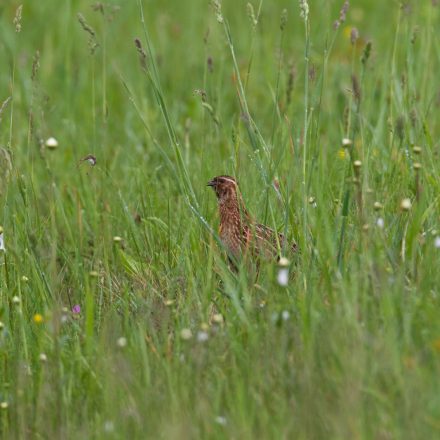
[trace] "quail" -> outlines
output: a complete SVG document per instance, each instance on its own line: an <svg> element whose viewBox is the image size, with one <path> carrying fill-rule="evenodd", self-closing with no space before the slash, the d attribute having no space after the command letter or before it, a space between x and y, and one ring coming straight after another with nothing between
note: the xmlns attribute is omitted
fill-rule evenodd
<svg viewBox="0 0 440 440"><path fill-rule="evenodd" d="M280 251L286 244L286 239L284 235L276 232L268 226L255 222L246 209L238 187L237 181L232 177L224 175L215 177L208 182L208 186L212 187L217 196L220 219L219 236L231 260L237 260L244 254L249 253L255 256L262 256L269 259L272 258L279 260L280 256ZM296 242L288 246L294 251L296 251Z"/></svg>

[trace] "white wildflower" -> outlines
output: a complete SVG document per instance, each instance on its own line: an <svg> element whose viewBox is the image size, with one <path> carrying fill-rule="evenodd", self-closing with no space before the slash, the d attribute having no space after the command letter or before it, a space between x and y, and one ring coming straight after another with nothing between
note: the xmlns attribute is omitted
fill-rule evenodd
<svg viewBox="0 0 440 440"><path fill-rule="evenodd" d="M121 348L123 348L127 346L127 339L125 337L121 337L117 339L117 346Z"/></svg>
<svg viewBox="0 0 440 440"><path fill-rule="evenodd" d="M384 219L381 217L379 217L376 222L377 227L381 229L385 228L384 227Z"/></svg>
<svg viewBox="0 0 440 440"><path fill-rule="evenodd" d="M205 331L202 330L197 333L197 341L200 342L206 342L209 338L209 334Z"/></svg>
<svg viewBox="0 0 440 440"><path fill-rule="evenodd" d="M103 428L105 432L109 433L114 431L114 425L113 421L109 420L108 420L104 422L104 424Z"/></svg>
<svg viewBox="0 0 440 440"><path fill-rule="evenodd" d="M183 328L180 333L180 337L184 340L188 340L192 338L192 333L190 329L186 328Z"/></svg>
<svg viewBox="0 0 440 440"><path fill-rule="evenodd" d="M434 241L434 246L438 249L440 249L440 236L437 236Z"/></svg>
<svg viewBox="0 0 440 440"><path fill-rule="evenodd" d="M4 245L3 228L4 227L0 226L0 251L6 252L5 245Z"/></svg>
<svg viewBox="0 0 440 440"><path fill-rule="evenodd" d="M403 211L409 211L411 209L412 205L412 203L410 199L408 198L406 198L401 201L401 205L400 206Z"/></svg>
<svg viewBox="0 0 440 440"><path fill-rule="evenodd" d="M288 285L289 271L288 267L281 267L278 272L277 277L277 281L279 285L284 287Z"/></svg>
<svg viewBox="0 0 440 440"><path fill-rule="evenodd" d="M342 146L345 147L350 147L348 146L352 145L352 143L351 139L347 138L343 138L342 141Z"/></svg>
<svg viewBox="0 0 440 440"><path fill-rule="evenodd" d="M218 424L223 426L227 424L227 419L223 416L218 416L215 418L215 422L218 423Z"/></svg>
<svg viewBox="0 0 440 440"><path fill-rule="evenodd" d="M289 311L285 310L283 312L282 310L281 316L284 321L287 321L290 317L290 315Z"/></svg>
<svg viewBox="0 0 440 440"><path fill-rule="evenodd" d="M50 149L56 149L58 147L58 143L57 139L53 137L49 137L45 142L46 147Z"/></svg>

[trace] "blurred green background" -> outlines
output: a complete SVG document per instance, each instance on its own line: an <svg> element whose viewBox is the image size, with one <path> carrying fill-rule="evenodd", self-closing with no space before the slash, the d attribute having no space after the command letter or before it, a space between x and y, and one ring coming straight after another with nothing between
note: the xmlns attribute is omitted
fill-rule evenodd
<svg viewBox="0 0 440 440"><path fill-rule="evenodd" d="M440 429L439 215L439 124L440 90L437 78L440 65L439 10L435 1L351 1L344 21L335 29L344 1L310 1L308 21L300 17L300 1L223 1L221 5L207 1L18 1L3 0L0 6L0 176L1 225L6 252L0 252L0 437L5 438L128 438L436 438ZM275 262L262 262L258 281L244 266L237 275L229 271L215 231L218 223L215 196L205 183L218 173L236 176L252 215L298 241L300 255L287 255L293 262L288 287L278 286ZM96 157L96 167L80 160L90 154ZM400 202L408 198L412 204L408 210ZM344 137L352 143L342 149Z"/></svg>

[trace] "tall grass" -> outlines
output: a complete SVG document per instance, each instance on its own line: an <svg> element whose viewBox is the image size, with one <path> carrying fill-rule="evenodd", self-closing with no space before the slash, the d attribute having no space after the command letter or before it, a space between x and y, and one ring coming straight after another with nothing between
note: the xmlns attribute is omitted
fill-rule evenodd
<svg viewBox="0 0 440 440"><path fill-rule="evenodd" d="M437 73L440 62L436 33L440 15L436 3L352 2L344 20L334 27L344 2L312 1L306 21L300 14L299 2L212 2L139 1L100 3L91 8L88 2L23 2L19 33L15 19L18 3L7 0L0 7L0 162L1 235L0 266L0 438L29 438L436 438L440 432L440 384L439 255L440 251L438 138L440 133ZM235 175L251 214L300 243L298 256L291 255L289 286L278 285L276 262L261 262L258 279L245 267L231 274L217 232L216 200L205 183L218 173ZM80 160L91 154L96 157L96 165Z"/></svg>

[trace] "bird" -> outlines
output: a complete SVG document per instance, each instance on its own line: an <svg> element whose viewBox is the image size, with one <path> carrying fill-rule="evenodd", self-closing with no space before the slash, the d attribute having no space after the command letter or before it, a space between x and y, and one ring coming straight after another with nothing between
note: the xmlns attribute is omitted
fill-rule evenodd
<svg viewBox="0 0 440 440"><path fill-rule="evenodd" d="M214 178L207 183L207 186L212 187L217 197L219 214L220 218L219 235L221 241L228 254L229 260L234 267L234 261L238 261L243 255L248 254L259 257L261 256L266 259L276 259L278 262L281 256L279 251L287 245L285 236L277 232L265 225L255 222L250 215L246 208L237 183L236 179L227 175L221 175ZM295 242L290 245L291 250L296 251L297 246Z"/></svg>

